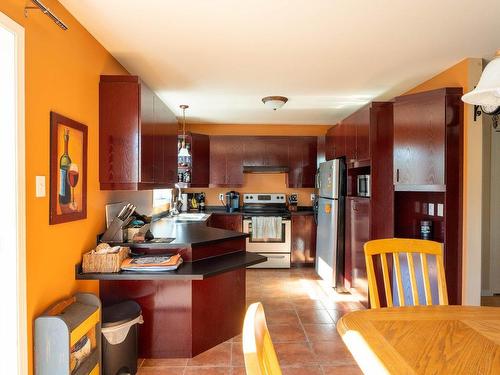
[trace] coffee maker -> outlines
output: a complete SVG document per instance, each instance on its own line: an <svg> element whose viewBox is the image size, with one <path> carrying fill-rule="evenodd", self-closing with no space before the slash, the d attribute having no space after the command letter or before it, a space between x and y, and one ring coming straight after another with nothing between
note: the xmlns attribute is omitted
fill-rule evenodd
<svg viewBox="0 0 500 375"><path fill-rule="evenodd" d="M239 211L240 207L239 199L240 197L239 193L235 191L230 191L226 193L225 198L225 202L226 212L232 212Z"/></svg>

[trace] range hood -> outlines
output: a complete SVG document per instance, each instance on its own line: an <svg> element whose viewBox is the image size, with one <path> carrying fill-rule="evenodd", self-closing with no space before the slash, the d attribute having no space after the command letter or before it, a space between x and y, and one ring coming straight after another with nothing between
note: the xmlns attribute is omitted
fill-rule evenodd
<svg viewBox="0 0 500 375"><path fill-rule="evenodd" d="M243 173L254 173L267 174L284 173L288 173L289 171L289 167L285 166L243 166Z"/></svg>

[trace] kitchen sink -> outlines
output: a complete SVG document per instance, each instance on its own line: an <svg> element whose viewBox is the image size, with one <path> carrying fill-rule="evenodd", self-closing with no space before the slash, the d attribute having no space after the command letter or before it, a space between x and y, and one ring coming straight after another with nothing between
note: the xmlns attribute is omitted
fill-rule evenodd
<svg viewBox="0 0 500 375"><path fill-rule="evenodd" d="M210 214L198 213L181 213L175 217L176 221L205 221L209 218Z"/></svg>

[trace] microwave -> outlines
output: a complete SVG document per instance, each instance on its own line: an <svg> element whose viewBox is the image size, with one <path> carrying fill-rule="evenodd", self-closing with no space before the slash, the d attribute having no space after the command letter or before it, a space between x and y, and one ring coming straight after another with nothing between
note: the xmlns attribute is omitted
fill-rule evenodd
<svg viewBox="0 0 500 375"><path fill-rule="evenodd" d="M358 175L357 178L357 196L364 197L370 197L371 195L371 176L367 174L368 175Z"/></svg>

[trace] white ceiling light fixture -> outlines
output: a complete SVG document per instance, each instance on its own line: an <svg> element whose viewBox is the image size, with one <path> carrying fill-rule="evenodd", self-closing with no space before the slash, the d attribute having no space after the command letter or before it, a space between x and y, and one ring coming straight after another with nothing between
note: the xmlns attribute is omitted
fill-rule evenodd
<svg viewBox="0 0 500 375"><path fill-rule="evenodd" d="M487 64L476 87L471 91L462 96L462 100L466 103L474 105L474 121L483 113L493 116L493 127L496 129L498 125L498 115L500 115L500 50L497 50L495 57L491 62Z"/></svg>
<svg viewBox="0 0 500 375"><path fill-rule="evenodd" d="M181 148L178 153L178 156L183 157L189 157L190 155L188 149L186 148L186 144L185 139L186 141L185 126L185 111L190 107L187 105L180 105L181 110L182 108L183 114L183 135L182 139Z"/></svg>
<svg viewBox="0 0 500 375"><path fill-rule="evenodd" d="M266 107L273 109L275 111L283 106L288 100L288 98L283 96L269 96L262 98L262 101Z"/></svg>

